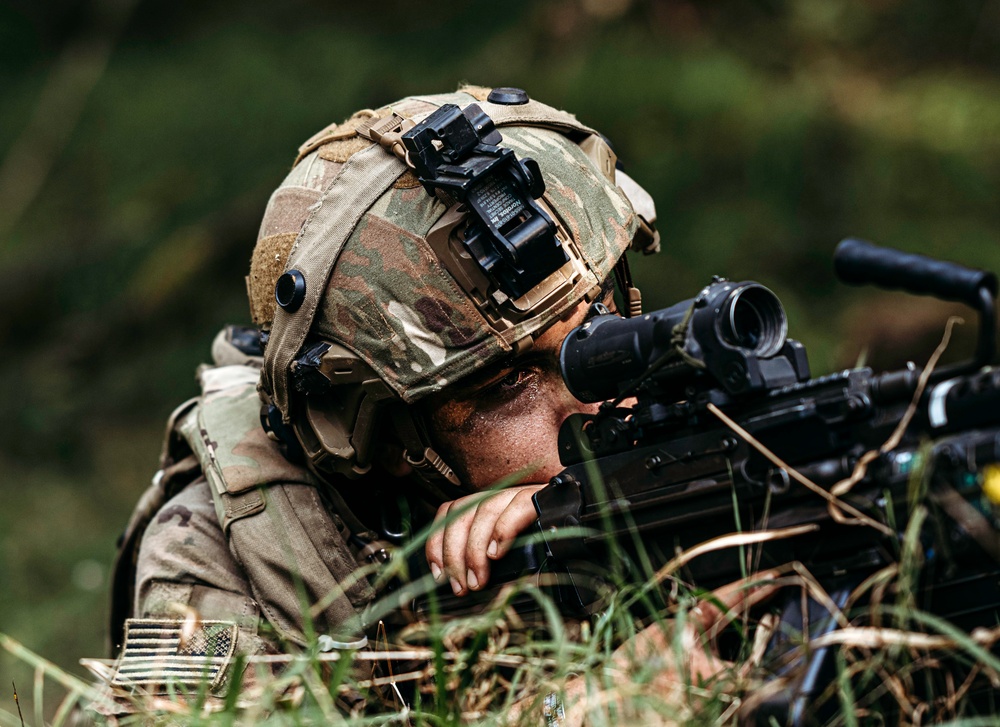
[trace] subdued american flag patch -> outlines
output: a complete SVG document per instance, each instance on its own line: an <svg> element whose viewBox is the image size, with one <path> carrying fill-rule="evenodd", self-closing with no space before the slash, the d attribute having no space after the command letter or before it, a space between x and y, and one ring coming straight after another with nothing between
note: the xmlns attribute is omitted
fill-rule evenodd
<svg viewBox="0 0 1000 727"><path fill-rule="evenodd" d="M126 622L125 643L111 684L118 686L164 687L170 685L196 688L205 682L212 688L217 687L236 645L237 627L233 622L204 621L193 624L180 620L131 619Z"/></svg>

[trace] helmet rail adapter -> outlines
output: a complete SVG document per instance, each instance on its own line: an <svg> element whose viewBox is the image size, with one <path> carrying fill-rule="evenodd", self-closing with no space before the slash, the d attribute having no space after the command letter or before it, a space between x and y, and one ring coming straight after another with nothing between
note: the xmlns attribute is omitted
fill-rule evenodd
<svg viewBox="0 0 1000 727"><path fill-rule="evenodd" d="M369 471L379 430L389 426L404 448L407 460L442 496L455 497L458 478L433 450L432 441L410 404L491 363L525 350L552 324L569 314L581 301L593 302L612 270L625 285L626 305L634 314L639 302L623 260L627 248L656 252L655 211L647 193L616 168L616 156L602 136L569 115L507 89L463 88L452 94L409 97L377 111L366 110L320 132L302 146L294 167L268 203L247 281L252 314L266 344L259 389L271 435L301 448L313 470L357 477Z"/></svg>

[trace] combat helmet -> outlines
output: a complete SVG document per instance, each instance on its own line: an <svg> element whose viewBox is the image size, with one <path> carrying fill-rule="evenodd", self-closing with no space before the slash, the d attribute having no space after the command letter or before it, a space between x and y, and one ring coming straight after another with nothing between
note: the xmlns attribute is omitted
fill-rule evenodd
<svg viewBox="0 0 1000 727"><path fill-rule="evenodd" d="M641 305L624 260L626 250L658 251L654 207L648 194L616 167L616 155L603 137L568 114L531 99L521 89L466 87L450 94L409 97L377 110L364 110L319 132L301 146L292 171L271 197L263 219L247 280L252 315L266 349L260 383L263 423L271 436L300 451L315 472L359 477L370 470L377 434L391 430L417 473L446 497L456 497L458 478L439 457L412 403L487 365L528 348L536 337L583 301L593 301L614 270L633 314Z"/></svg>

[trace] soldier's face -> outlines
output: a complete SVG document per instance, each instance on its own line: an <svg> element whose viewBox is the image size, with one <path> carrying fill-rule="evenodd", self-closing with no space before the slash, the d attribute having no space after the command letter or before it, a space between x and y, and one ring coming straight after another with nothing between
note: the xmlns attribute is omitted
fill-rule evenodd
<svg viewBox="0 0 1000 727"><path fill-rule="evenodd" d="M490 368L427 400L425 406L435 443L446 462L453 467L465 486L477 490L485 489L516 473L518 478L510 484L545 483L562 470L557 451L557 436L560 425L573 412L596 412L597 405L582 404L565 387L558 369L558 355L564 337L585 319L589 305L581 303L569 318L555 324L540 337L529 351L503 366Z"/></svg>

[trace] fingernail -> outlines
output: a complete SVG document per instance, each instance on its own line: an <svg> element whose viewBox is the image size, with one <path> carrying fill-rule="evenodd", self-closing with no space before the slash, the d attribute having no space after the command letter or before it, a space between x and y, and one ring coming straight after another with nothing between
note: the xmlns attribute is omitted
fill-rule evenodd
<svg viewBox="0 0 1000 727"><path fill-rule="evenodd" d="M455 595L459 595L462 591L462 587L460 583L455 578L451 578L450 581L451 586Z"/></svg>
<svg viewBox="0 0 1000 727"><path fill-rule="evenodd" d="M433 577L435 581L441 581L442 570L436 563L432 562L430 564L430 569Z"/></svg>
<svg viewBox="0 0 1000 727"><path fill-rule="evenodd" d="M492 558L496 558L498 551L498 544L496 540L491 540L488 546L487 551L487 555Z"/></svg>
<svg viewBox="0 0 1000 727"><path fill-rule="evenodd" d="M473 570L469 569L467 572L467 582L470 588L474 590L479 588L479 582L477 576Z"/></svg>

